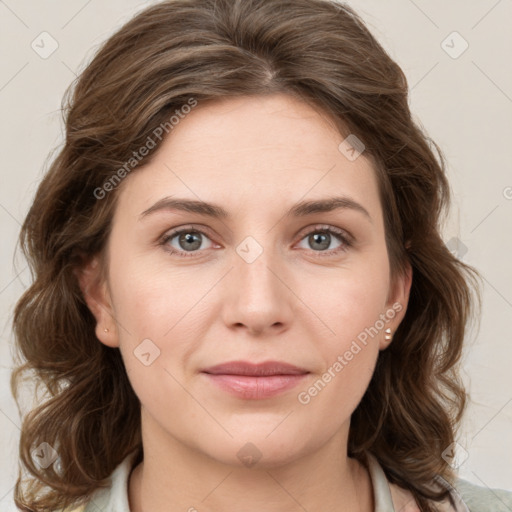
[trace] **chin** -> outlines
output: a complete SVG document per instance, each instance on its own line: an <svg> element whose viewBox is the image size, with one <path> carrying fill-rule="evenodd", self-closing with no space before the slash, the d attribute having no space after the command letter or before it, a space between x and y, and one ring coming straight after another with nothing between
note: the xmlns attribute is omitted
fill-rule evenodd
<svg viewBox="0 0 512 512"><path fill-rule="evenodd" d="M239 433L223 442L212 440L212 444L203 450L212 458L225 464L243 468L268 469L283 466L293 462L303 456L306 450L305 446L289 435L289 430L283 430L280 436L275 432L268 435L271 430L263 429L258 433L252 428L247 430L247 435Z"/></svg>

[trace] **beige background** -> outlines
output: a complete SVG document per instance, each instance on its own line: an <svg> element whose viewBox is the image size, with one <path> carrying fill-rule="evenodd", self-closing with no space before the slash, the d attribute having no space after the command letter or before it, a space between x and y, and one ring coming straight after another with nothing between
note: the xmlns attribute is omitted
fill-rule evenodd
<svg viewBox="0 0 512 512"><path fill-rule="evenodd" d="M464 260L477 268L484 277L484 304L480 330L469 335L464 364L464 373L472 401L459 436L458 459L460 476L477 484L512 490L512 338L510 334L512 315L512 181L510 148L512 144L512 69L510 65L512 0L449 1L433 0L361 0L349 2L365 19L376 36L405 71L411 88L410 107L431 137L439 143L447 159L455 202L452 214L445 228L445 239ZM0 260L0 357L0 448L3 455L0 465L0 510L13 512L12 489L15 480L19 430L19 417L9 390L11 327L13 305L31 278L23 261L13 256L18 231L42 174L48 153L63 142L59 107L64 90L91 57L95 47L139 10L151 3L138 0L60 0L0 0L0 36L2 63L0 74L1 144L0 226L2 238ZM44 59L30 46L45 36L45 49L51 49L52 36L58 46L53 54Z"/></svg>

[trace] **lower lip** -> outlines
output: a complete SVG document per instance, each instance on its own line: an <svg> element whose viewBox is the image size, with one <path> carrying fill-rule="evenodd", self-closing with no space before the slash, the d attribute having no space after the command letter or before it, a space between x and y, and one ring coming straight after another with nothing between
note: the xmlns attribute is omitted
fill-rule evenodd
<svg viewBox="0 0 512 512"><path fill-rule="evenodd" d="M210 374L203 372L209 379L222 389L232 394L241 398L254 400L272 397L294 387L305 378L308 374L281 375L265 376L252 376L219 374Z"/></svg>

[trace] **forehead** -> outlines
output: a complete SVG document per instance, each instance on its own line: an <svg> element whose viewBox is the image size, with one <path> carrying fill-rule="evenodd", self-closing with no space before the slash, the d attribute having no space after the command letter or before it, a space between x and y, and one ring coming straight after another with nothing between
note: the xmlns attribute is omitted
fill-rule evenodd
<svg viewBox="0 0 512 512"><path fill-rule="evenodd" d="M346 195L363 204L375 219L381 216L376 173L370 160L364 154L351 160L339 146L345 140L328 117L308 104L288 95L277 94L266 96L239 97L200 104L180 120L163 141L151 163L136 170L123 181L119 207L142 211L163 197L171 195L230 205L236 210L253 208L262 214L263 210L277 212L279 208L302 200L337 195Z"/></svg>

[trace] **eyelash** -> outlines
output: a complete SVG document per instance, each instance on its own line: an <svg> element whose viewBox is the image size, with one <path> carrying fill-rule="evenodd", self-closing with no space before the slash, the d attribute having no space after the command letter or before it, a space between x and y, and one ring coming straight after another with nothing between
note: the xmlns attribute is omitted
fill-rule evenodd
<svg viewBox="0 0 512 512"><path fill-rule="evenodd" d="M342 252L346 252L352 245L351 237L342 230L331 226L324 226L317 225L311 230L304 234L301 239L302 240L312 234L317 233L328 233L335 236L342 244L341 246L335 249L320 251L311 250L311 252L318 253L318 257L331 257L337 255ZM197 233L205 236L209 238L207 234L200 230L192 226L187 226L189 227L180 228L164 235L160 240L159 245L163 246L168 253L180 257L193 257L199 252L203 252L198 250L186 252L184 251L179 251L165 247L170 240L183 233Z"/></svg>

